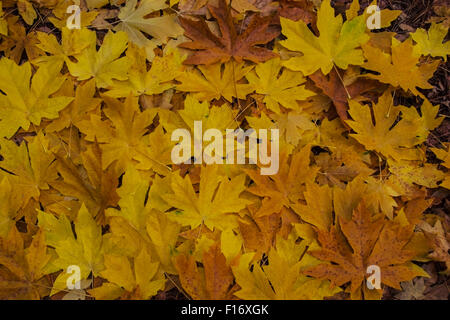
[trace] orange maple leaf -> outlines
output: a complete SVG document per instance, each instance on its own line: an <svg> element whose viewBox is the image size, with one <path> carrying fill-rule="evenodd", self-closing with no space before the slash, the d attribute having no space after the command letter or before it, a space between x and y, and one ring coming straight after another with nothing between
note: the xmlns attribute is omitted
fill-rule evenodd
<svg viewBox="0 0 450 320"><path fill-rule="evenodd" d="M185 30L185 35L194 41L186 42L179 45L180 47L194 50L198 50L190 57L185 60L183 64L195 64L193 65L205 64L209 65L218 62L225 62L229 60L233 57L236 61L249 60L256 63L268 60L277 56L273 51L260 47L256 45L265 44L272 40L279 34L278 30L269 28L272 17L263 17L259 15L253 16L244 32L238 34L231 15L230 9L224 0L219 0L219 7L208 5L208 9L219 25L221 37L216 36L210 29L205 21L201 19L196 21L189 19L180 17L180 22Z"/></svg>
<svg viewBox="0 0 450 320"><path fill-rule="evenodd" d="M329 231L317 230L321 249L310 251L311 255L319 259L331 263L325 263L305 269L305 274L321 279L329 279L333 285L340 286L350 282L350 292L358 297L358 291L367 275L367 267L373 265L379 266L381 273L381 283L400 290L400 281L411 281L414 277L425 274L420 268L410 262L417 252L404 248L412 238L414 232L410 225L403 226L394 221L389 221L378 215L373 218L362 200L353 213L352 219L348 221L339 218L340 230L336 225L331 227Z"/></svg>

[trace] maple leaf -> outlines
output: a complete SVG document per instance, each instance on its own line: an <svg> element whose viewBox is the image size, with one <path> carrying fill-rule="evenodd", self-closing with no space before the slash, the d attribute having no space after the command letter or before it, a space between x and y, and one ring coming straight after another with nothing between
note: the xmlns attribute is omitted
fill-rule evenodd
<svg viewBox="0 0 450 320"><path fill-rule="evenodd" d="M72 84L67 87L67 92L64 87L64 95L74 96L74 100L67 107L64 112L60 112L60 116L49 124L46 128L47 133L48 132L60 131L73 125L77 126L82 120L88 119L89 115L96 112L103 100L94 97L96 92L95 81L96 80L92 79L85 83L76 87L76 91L74 92Z"/></svg>
<svg viewBox="0 0 450 320"><path fill-rule="evenodd" d="M261 118L247 117L246 118L252 129L278 129L280 133L280 136L284 138L286 142L294 146L299 145L300 141L311 142L310 135L313 135L317 128L313 121L313 116L305 112L290 111L292 112L276 114L271 114L269 119L263 112Z"/></svg>
<svg viewBox="0 0 450 320"><path fill-rule="evenodd" d="M44 232L40 229L31 242L28 248L24 248L24 242L22 234L14 226L5 238L0 238L0 299L27 299L38 300L42 297L47 296L49 291L48 286L48 281L44 276L49 273L44 269L52 257L47 251Z"/></svg>
<svg viewBox="0 0 450 320"><path fill-rule="evenodd" d="M109 208L106 213L111 232L105 236L106 247L105 252L115 255L126 255L129 257L135 257L143 247L151 253L152 258L158 258L160 265L166 272L174 274L176 272L172 263L172 257L176 249L178 236L180 229L180 225L176 222L169 219L166 214L154 209L156 207L161 208L155 202L155 192L161 198L160 187L165 188L163 192L170 192L168 184L163 186L159 185L155 177L152 187L149 192L149 181L143 178L137 169L130 165L123 177L122 186L118 189L120 210L113 208ZM163 211L169 208L164 207Z"/></svg>
<svg viewBox="0 0 450 320"><path fill-rule="evenodd" d="M208 250L204 252L202 258L203 268L197 267L196 262L193 256L188 256L181 254L174 258L176 267L179 273L180 280L183 287L193 299L209 299L213 300L230 299L232 295L233 276L230 268L227 264L225 257L222 253L218 244L213 244Z"/></svg>
<svg viewBox="0 0 450 320"><path fill-rule="evenodd" d="M386 221L379 216L372 217L371 212L367 210L363 200L353 212L352 219L347 221L339 218L342 235L336 226L331 227L330 231L324 231L318 230L318 239L321 246L321 250L313 250L308 253L321 260L330 262L307 268L304 273L319 279L329 279L333 285L340 286L350 282L350 291L355 298L361 297L359 291L362 285L365 294L368 294L363 281L367 275L366 270L369 265L379 265L382 275L381 282L386 285L400 290L400 282L409 281L418 276L428 276L423 270L410 262L415 257L415 252L404 248L413 236L413 229L408 225L403 227L395 222Z"/></svg>
<svg viewBox="0 0 450 320"><path fill-rule="evenodd" d="M253 270L249 271L248 261L241 259L239 266L233 268L233 272L236 278L236 282L242 288L234 294L240 298L254 300L315 300L330 296L332 296L341 290L338 288L330 288L330 282L308 278L300 273L301 268L308 265L302 258L307 250L307 246L306 241L302 241L299 245L295 243L295 238L291 235L287 240L277 237L276 247L272 247L268 255L268 265L253 265Z"/></svg>
<svg viewBox="0 0 450 320"><path fill-rule="evenodd" d="M137 0L131 0L126 2L126 6L122 7L118 16L120 23L113 29L117 31L123 31L127 33L129 40L140 47L145 47L148 57L153 57L154 55L153 50L156 46L167 42L169 37L175 38L183 33L183 29L176 22L175 15L165 15L148 18L144 18L148 15L156 11L162 10L168 7L165 3L165 0L141 0L137 6ZM152 40L147 39L144 33L153 37Z"/></svg>
<svg viewBox="0 0 450 320"><path fill-rule="evenodd" d="M6 58L0 59L0 71L2 75L0 79L0 86L2 93L0 95L0 136L9 138L14 135L20 127L27 131L31 124L40 125L42 118L54 119L58 117L58 112L66 107L74 99L70 97L51 97L63 84L65 77L61 76L58 66L47 66L38 69L33 78L31 75L31 64L27 62L20 66L16 65L13 61Z"/></svg>
<svg viewBox="0 0 450 320"><path fill-rule="evenodd" d="M173 193L162 195L162 197L168 204L180 210L170 212L173 219L184 226L191 226L192 229L203 224L210 229L218 228L220 230L237 227L237 218L235 214L245 207L250 202L238 196L245 190L245 175L242 174L231 179L218 175L218 168L216 164L211 166L203 167L201 171L199 192L198 196L194 191L190 177L187 175L183 178L177 173L172 174L171 188Z"/></svg>
<svg viewBox="0 0 450 320"><path fill-rule="evenodd" d="M87 278L92 271L93 276L98 276L100 271L104 269L102 250L102 242L101 227L97 225L92 216L83 204L80 209L75 224L75 230L76 238L73 232L71 224L67 217L63 215L57 218L51 214L40 211L38 215L39 226L44 230L47 244L54 248L56 256L49 264L48 271L53 272L63 270L54 282L51 295L60 291L66 289L66 281L70 274L66 272L68 267L72 265L77 265L80 269L80 280Z"/></svg>
<svg viewBox="0 0 450 320"><path fill-rule="evenodd" d="M377 180L372 177L368 177L367 182L367 195L365 196L367 207L371 209L371 212L381 212L391 219L393 218L393 208L398 206L393 197L400 196L400 194L396 192L392 185L388 185L390 184L381 180Z"/></svg>
<svg viewBox="0 0 450 320"><path fill-rule="evenodd" d="M424 231L428 241L430 244L433 251L429 256L429 257L438 261L444 262L447 268L446 273L449 273L450 269L450 259L448 253L450 249L450 244L447 236L444 230L444 227L439 219L432 226L424 221L419 222L419 227Z"/></svg>
<svg viewBox="0 0 450 320"><path fill-rule="evenodd" d="M448 144L445 145L448 151L442 150L444 149L432 148L431 150L438 158L439 159L445 161L441 164L446 168L450 169L450 149ZM445 180L441 183L441 186L445 188L450 189L450 174L447 172L445 176Z"/></svg>
<svg viewBox="0 0 450 320"><path fill-rule="evenodd" d="M277 56L276 54L265 48L256 45L265 44L274 39L280 32L268 28L271 21L271 17L263 17L255 14L250 21L245 31L238 34L231 15L229 7L224 0L219 0L219 8L208 4L208 8L212 16L216 19L220 29L221 36L216 36L211 30L203 19L194 21L186 18L180 17L180 22L185 30L185 35L194 41L180 44L180 47L194 50L198 50L184 61L185 64L204 64L208 65L218 62L225 62L233 58L238 62L244 60L248 60L256 63L265 61Z"/></svg>
<svg viewBox="0 0 450 320"><path fill-rule="evenodd" d="M231 128L235 129L236 125L235 118L235 113L227 103L226 103L221 106L212 106L210 107L208 102L199 102L193 95L187 95L184 102L184 109L177 111L186 125L191 131L193 134L194 130L194 121L202 121L202 128L206 130L214 128L219 130L225 135L226 130Z"/></svg>
<svg viewBox="0 0 450 320"><path fill-rule="evenodd" d="M49 148L49 140L40 132L31 142L27 143L23 142L19 147L12 141L6 140L0 141L0 152L4 159L0 164L0 168L12 174L7 174L8 178L11 183L13 192L19 192L23 208L32 199L39 200L41 193L50 189L49 185L57 179L57 174L55 168L54 157ZM6 173L0 173L1 176Z"/></svg>
<svg viewBox="0 0 450 320"><path fill-rule="evenodd" d="M115 166L111 166L103 170L102 163L103 156L97 143L87 147L87 150L81 153L81 158L82 168L77 167L73 161L69 158L62 158L57 156L58 161L56 164L58 172L63 179L51 183L52 186L66 196L71 196L76 198L85 204L89 211L93 213L101 223L104 218L104 212L107 207L116 205L118 201L118 196L116 191L117 185L117 180L120 174Z"/></svg>
<svg viewBox="0 0 450 320"><path fill-rule="evenodd" d="M337 70L333 70L329 73L328 77L323 75L320 71L317 71L308 77L332 100L340 119L345 123L348 118L347 109L348 111L348 101L349 97L354 98L365 92L375 88L376 86L376 81L360 79L346 86L339 77L340 77Z"/></svg>
<svg viewBox="0 0 450 320"><path fill-rule="evenodd" d="M94 76L98 88L105 88L112 84L112 79L122 80L126 80L129 66L129 61L127 57L119 57L127 47L128 38L125 32L118 32L116 33L108 32L104 38L102 45L97 53L96 47L96 37L94 32L91 32L91 36L89 36L89 46L76 57L78 62L66 61L71 75L75 76L79 80L87 80Z"/></svg>
<svg viewBox="0 0 450 320"><path fill-rule="evenodd" d="M287 143L297 146L302 141L301 145L314 141L317 133L317 127L314 122L314 118L305 112L299 112L291 111L293 112L278 114L280 115L274 114L270 116L275 122L276 126L285 137Z"/></svg>
<svg viewBox="0 0 450 320"><path fill-rule="evenodd" d="M103 153L102 156L102 166L104 170L115 161L117 161L118 170L123 172L127 166L135 160L140 161L142 168L148 169L153 168L163 173L167 173L166 163L170 163L171 143L168 136L163 134L161 127L157 130L149 135L145 136L147 132L147 127L151 125L156 114L155 110L148 109L141 112L139 106L137 98L130 96L123 103L116 99L105 96L103 98L107 105L103 111L109 120L107 121L102 121L100 116L91 114L90 120L85 120L79 123L80 131L87 135L86 139L90 141L97 140ZM149 148L147 144L150 144L153 148Z"/></svg>
<svg viewBox="0 0 450 320"><path fill-rule="evenodd" d="M222 69L222 65L219 63L206 66L197 66L200 71L196 70L184 72L176 79L182 83L176 87L179 91L194 92L194 96L200 100L206 100L219 99L223 96L227 100L231 102L233 97L240 99L245 99L247 95L254 90L253 85L238 82L254 67L250 66L245 67L243 62L235 64L232 60L223 65L223 72Z"/></svg>
<svg viewBox="0 0 450 320"><path fill-rule="evenodd" d="M78 56L83 50L87 48L92 41L91 38L96 36L87 29L76 30L78 29L70 30L67 28L63 28L61 32L61 46L55 36L56 35L39 32L37 34L37 38L40 42L35 46L51 55L42 55L32 61L39 66L47 64L51 65L55 64L60 65L60 69L65 61L69 59L69 56Z"/></svg>
<svg viewBox="0 0 450 320"><path fill-rule="evenodd" d="M425 299L424 292L426 288L423 277L421 277L416 280L412 280L408 282L405 282L401 283L401 287L403 291L396 295L395 297L401 300L421 300Z"/></svg>
<svg viewBox="0 0 450 320"><path fill-rule="evenodd" d="M307 205L297 204L292 205L293 210L305 221L315 226L320 230L328 230L333 221L332 208L332 189L326 185L320 186L314 183L307 183L304 195Z"/></svg>
<svg viewBox="0 0 450 320"><path fill-rule="evenodd" d="M442 171L438 170L436 166L432 164L426 163L420 163L423 161L403 161L395 162L397 161L388 160L389 170L392 174L404 184L409 185L415 184L425 186L429 188L437 188L439 182L445 179L445 175Z"/></svg>
<svg viewBox="0 0 450 320"><path fill-rule="evenodd" d="M367 60L362 66L367 69L378 72L380 75L370 74L365 75L381 82L390 84L395 87L400 87L406 91L410 91L417 96L422 94L415 88L418 87L424 89L431 89L432 87L428 82L437 68L439 61L435 61L427 64L418 65L420 57L414 54L414 49L411 38L407 38L403 43L392 37L392 54L385 53L380 49L367 44L363 46L364 55Z"/></svg>
<svg viewBox="0 0 450 320"><path fill-rule="evenodd" d="M29 59L33 59L42 54L41 51L36 45L38 41L36 35L36 33L32 32L27 33L25 28L19 21L18 23L19 17L17 16L6 16L5 19L7 23L8 29L8 36L6 37L2 36L2 41L0 44L0 51L3 51L5 56L6 57L14 61L19 65L21 61L24 51Z"/></svg>
<svg viewBox="0 0 450 320"><path fill-rule="evenodd" d="M429 27L428 33L425 29L419 28L413 33L411 35L412 39L418 44L414 46L414 52L424 55L424 56L429 55L433 57L443 57L445 62L447 59L447 55L450 55L450 42L443 43L443 42L448 30L439 24L434 23Z"/></svg>
<svg viewBox="0 0 450 320"><path fill-rule="evenodd" d="M261 176L257 170L244 170L254 182L256 184L250 187L246 190L263 198L261 206L255 214L256 217L262 217L273 213L280 212L283 207L290 208L301 198L302 190L302 184L313 181L317 172L317 168L310 167L310 154L311 146L307 145L298 152L293 155L289 164L287 160L287 154L284 152L280 154L280 168L277 174L270 176Z"/></svg>
<svg viewBox="0 0 450 320"><path fill-rule="evenodd" d="M255 252L255 256L260 258L269 251L273 244L276 236L280 228L281 217L284 212L284 208L281 213L276 213L259 217L254 214L257 209L249 209L251 216L247 215L238 221L239 223L239 228L243 241L244 248L250 252Z"/></svg>
<svg viewBox="0 0 450 320"><path fill-rule="evenodd" d="M364 106L352 100L349 101L350 107L349 112L353 120L347 120L346 122L357 134L350 134L369 150L374 150L381 153L386 157L391 157L397 160L405 159L413 160L417 158L416 150L412 148L421 142L417 139L418 133L418 126L416 122L411 122L407 120L396 121L402 109L393 105L393 98L388 90L378 99L378 103L373 106L374 123L368 106Z"/></svg>
<svg viewBox="0 0 450 320"><path fill-rule="evenodd" d="M335 188L333 191L333 205L334 211L338 217L347 221L351 220L353 212L366 194L367 194L367 185L364 180L363 176L358 176L348 183L345 187L345 189Z"/></svg>
<svg viewBox="0 0 450 320"><path fill-rule="evenodd" d="M420 116L417 108L401 107L402 115L404 119L416 124L418 131L417 137L420 144L426 141L430 132L439 126L443 122L444 117L438 117L439 110L439 106L433 106L426 98L423 103L420 107Z"/></svg>
<svg viewBox="0 0 450 320"><path fill-rule="evenodd" d="M148 217L146 230L151 240L151 245L155 250L160 262L161 267L168 273L176 274L176 271L172 259L173 256L176 251L178 237L181 227L179 224L171 219L164 213L153 210Z"/></svg>
<svg viewBox="0 0 450 320"><path fill-rule="evenodd" d="M279 15L284 18L287 18L294 21L302 20L307 24L315 25L316 21L316 15L314 11L314 5L312 1L306 0L279 0L279 4L280 2Z"/></svg>
<svg viewBox="0 0 450 320"><path fill-rule="evenodd" d="M296 22L280 17L283 35L288 39L280 41L281 45L292 51L302 52L304 56L294 57L285 62L284 65L288 68L295 71L302 71L304 75L309 75L321 69L322 73L326 75L330 72L334 65L342 69L347 69L348 65L363 65L364 59L361 49L356 49L369 40L369 36L365 33L366 27L366 21L363 16L359 16L344 22L342 16L334 16L334 10L331 6L329 0L324 0L321 5L317 15L317 26L320 33L320 37L316 37L309 29L305 22L300 20Z"/></svg>
<svg viewBox="0 0 450 320"><path fill-rule="evenodd" d="M301 73L285 69L281 73L282 65L279 58L275 58L263 63L258 64L246 77L249 82L255 89L256 93L263 94L264 96L264 101L269 109L277 113L280 113L280 105L286 108L297 110L300 109L296 101L304 100L316 94L309 90L305 89L305 86L300 86L306 82L306 80Z"/></svg>
<svg viewBox="0 0 450 320"><path fill-rule="evenodd" d="M143 248L138 255L133 260L133 268L128 258L123 256L105 255L105 269L99 274L110 282L98 287L87 291L98 299L115 299L120 297L124 297L128 299L139 300L147 300L156 294L158 291L163 289L166 280L158 274L159 263L152 260L148 252Z"/></svg>
<svg viewBox="0 0 450 320"><path fill-rule="evenodd" d="M114 81L106 95L117 98L120 97L127 97L132 92L134 96L147 95L153 95L160 94L167 90L171 89L175 87L174 79L181 75L183 71L182 62L184 58L177 49L167 50L163 57L158 56L153 58L151 68L148 70L142 67L146 64L146 58L143 50L133 45L129 45L127 52L127 56L131 62L130 69L128 73L128 80L124 81Z"/></svg>
<svg viewBox="0 0 450 320"><path fill-rule="evenodd" d="M120 198L119 204L121 211L111 208L107 210L107 216L112 217L119 216L125 219L133 228L142 233L145 233L147 220L149 214L150 208L145 205L145 199L149 186L148 181L144 180L139 173L134 167L130 166L126 171L123 180L123 184L118 190L118 194Z"/></svg>

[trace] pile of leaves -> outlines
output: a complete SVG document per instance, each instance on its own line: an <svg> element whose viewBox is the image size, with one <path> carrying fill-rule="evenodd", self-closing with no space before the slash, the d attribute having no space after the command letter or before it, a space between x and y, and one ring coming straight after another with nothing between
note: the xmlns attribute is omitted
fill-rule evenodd
<svg viewBox="0 0 450 320"><path fill-rule="evenodd" d="M450 154L449 133L449 66L450 42L446 41L449 23L449 7L436 1L380 1L381 29L369 30L366 24L371 15L364 8L373 3L356 1L259 0L1 0L0 11L0 299L426 299L448 299ZM202 121L204 129L278 129L280 133L280 168L276 175L262 176L257 165L225 165L173 164L171 133L181 127L193 132L194 121ZM381 269L381 289L367 288L367 267L375 265ZM76 4L81 10L81 29L69 29L67 8ZM79 267L81 281L72 290L66 286L75 265Z"/></svg>

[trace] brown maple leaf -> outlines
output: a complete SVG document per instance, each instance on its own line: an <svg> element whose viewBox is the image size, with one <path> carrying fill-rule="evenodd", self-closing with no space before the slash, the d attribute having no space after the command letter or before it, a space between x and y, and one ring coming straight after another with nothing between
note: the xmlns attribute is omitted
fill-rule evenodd
<svg viewBox="0 0 450 320"><path fill-rule="evenodd" d="M386 220L380 215L373 217L362 201L354 211L351 220L339 219L341 232L337 226L332 226L329 231L318 230L318 239L321 245L321 250L310 251L312 256L327 262L307 269L303 273L321 279L329 279L333 285L340 286L350 282L350 292L358 297L358 291L367 275L367 267L373 265L379 266L381 273L381 283L400 290L400 282L412 280L415 276L425 275L424 271L410 262L417 253L412 250L407 250L405 247L412 237L414 232L410 225L402 226L396 222Z"/></svg>
<svg viewBox="0 0 450 320"><path fill-rule="evenodd" d="M181 284L191 298L196 299L218 300L221 299L231 299L233 292L237 290L233 285L233 275L231 269L226 263L226 259L222 252L218 243L214 243L208 250L203 253L202 261L203 267L198 267L194 257L181 254L174 258L174 263L178 271Z"/></svg>
<svg viewBox="0 0 450 320"><path fill-rule="evenodd" d="M290 19L294 21L302 20L307 24L311 23L314 27L317 19L316 13L314 11L314 7L313 3L308 0L280 0L279 3L280 3L279 14L282 17Z"/></svg>
<svg viewBox="0 0 450 320"><path fill-rule="evenodd" d="M349 117L347 113L348 107L348 99L353 98L363 93L375 88L380 85L377 81L361 79L345 87L336 70L333 69L328 76L323 75L320 69L308 77L315 83L315 85L318 87L332 100L338 115L346 127L348 127L345 122Z"/></svg>
<svg viewBox="0 0 450 320"><path fill-rule="evenodd" d="M28 247L24 249L24 240L22 234L14 226L5 238L0 238L0 299L15 299L38 300L48 295L50 291L49 281L44 270L44 268L49 261L51 257L47 252L44 232L41 230L36 234Z"/></svg>
<svg viewBox="0 0 450 320"><path fill-rule="evenodd" d="M450 248L450 244L448 240L448 234L445 232L446 228L442 224L440 220L437 220L433 226L423 221L419 222L419 227L423 230L433 252L428 256L434 260L441 261L445 263L447 269L445 273L448 274L450 273L450 257L449 252Z"/></svg>
<svg viewBox="0 0 450 320"><path fill-rule="evenodd" d="M230 9L224 0L219 0L219 7L208 5L208 8L213 17L217 20L219 26L221 37L216 36L211 30L203 19L195 20L180 17L180 22L185 30L185 35L194 41L180 44L180 47L197 51L185 60L183 64L204 64L208 65L218 62L225 62L229 60L233 57L236 61L248 60L256 63L268 60L277 56L274 52L265 48L256 45L265 44L272 40L279 34L279 30L274 30L268 27L273 17L263 17L259 15L254 15L249 23L248 27L242 32L238 34L231 15Z"/></svg>

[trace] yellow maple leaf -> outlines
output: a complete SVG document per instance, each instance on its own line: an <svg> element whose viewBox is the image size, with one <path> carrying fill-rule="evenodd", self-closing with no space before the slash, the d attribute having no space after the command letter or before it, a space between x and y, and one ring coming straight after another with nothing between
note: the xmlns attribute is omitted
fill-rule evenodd
<svg viewBox="0 0 450 320"><path fill-rule="evenodd" d="M293 57L283 64L288 68L295 71L302 71L304 75L309 75L320 69L324 75L329 73L334 65L342 69L347 69L348 65L359 65L363 64L364 60L361 49L357 48L369 40L369 36L365 33L366 29L366 21L363 16L356 17L343 23L343 19L341 15L335 16L329 0L324 0L319 9L317 16L317 27L320 33L320 37L316 37L302 20L294 21L281 17L280 19L283 33L288 39L280 41L280 44L290 50L303 53L303 56Z"/></svg>
<svg viewBox="0 0 450 320"><path fill-rule="evenodd" d="M332 189L326 185L320 186L314 183L307 183L304 195L307 205L296 203L291 206L296 213L305 221L315 226L320 230L328 230L332 223L333 222Z"/></svg>
<svg viewBox="0 0 450 320"><path fill-rule="evenodd" d="M127 97L132 92L134 96L147 95L153 95L160 94L167 90L171 89L175 87L174 79L180 75L184 69L182 62L184 58L177 49L167 50L163 57L158 56L153 58L151 67L148 71L143 67L146 63L146 59L143 50L132 44L128 46L127 56L131 62L130 69L128 73L128 80L124 81L119 81L115 80L109 88L110 89L106 94L112 97Z"/></svg>
<svg viewBox="0 0 450 320"><path fill-rule="evenodd" d="M3 57L0 61L0 73L3 75L0 78L0 86L1 90L4 94L0 93L0 136L9 138L14 135L20 127L27 131L31 124L40 125L42 119L45 118L53 119L58 117L58 112L67 106L74 99L70 97L51 97L60 88L66 78L61 75L59 66L55 65L51 66L49 65L38 69L33 78L31 76L31 64L27 62L20 66L16 65L13 61Z"/></svg>
<svg viewBox="0 0 450 320"><path fill-rule="evenodd" d="M113 208L109 208L106 212L109 224L112 232L106 235L106 246L105 253L117 255L126 255L130 257L136 256L143 247L150 252L152 257L157 258L155 261L159 261L164 270L169 273L176 273L171 259L176 249L178 234L180 230L180 225L175 221L170 220L166 214L154 209L159 206L154 204L155 192L160 197L160 186L154 182L151 189L147 201L147 194L149 187L149 183L136 168L130 165L127 169L122 181L122 186L118 189L120 210ZM171 188L168 183L166 187ZM123 241L124 237L128 241Z"/></svg>
<svg viewBox="0 0 450 320"><path fill-rule="evenodd" d="M148 109L141 112L139 108L138 99L134 97L130 96L123 103L116 99L105 96L103 98L108 107L103 109L103 111L109 120L103 122L100 116L91 114L90 120L83 120L78 125L81 131L87 135L86 140L93 141L96 139L99 143L103 153L102 158L102 167L105 169L115 161L117 161L119 171L124 172L127 166L137 160L140 164L139 169L153 169L163 173L169 172L165 164L172 162L170 158L172 143L169 136L163 133L160 125L157 130L146 136L148 126L150 126L156 114L156 109Z"/></svg>
<svg viewBox="0 0 450 320"><path fill-rule="evenodd" d="M429 55L433 57L443 57L445 62L447 61L447 57L450 53L450 42L443 43L445 36L447 35L448 29L439 24L432 23L428 31L419 27L415 32L411 34L412 39L418 44L414 46L414 52L425 56Z"/></svg>
<svg viewBox="0 0 450 320"><path fill-rule="evenodd" d="M162 198L170 205L178 209L171 212L171 217L184 226L191 226L192 229L203 224L211 230L215 228L222 229L233 228L237 227L237 218L236 213L245 207L251 201L238 197L245 190L245 176L243 174L231 179L218 175L218 165L211 165L202 168L200 178L200 187L198 196L194 190L189 175L186 175L184 179L177 173L172 174L171 188L173 193L162 195Z"/></svg>
<svg viewBox="0 0 450 320"><path fill-rule="evenodd" d="M362 66L367 69L378 72L380 75L370 74L365 75L381 82L390 84L395 87L400 87L406 91L410 91L416 95L422 95L416 88L429 89L433 87L427 82L436 70L440 62L436 61L418 66L420 56L415 55L413 51L414 49L411 38L407 38L403 43L392 37L392 54L385 53L381 49L374 47L369 44L363 46L364 55L367 60Z"/></svg>
<svg viewBox="0 0 450 320"><path fill-rule="evenodd" d="M397 202L392 198L401 195L390 185L389 181L385 181L373 178L374 177L368 177L366 181L367 183L367 194L363 197L366 201L367 207L372 212L381 212L387 216L388 218L393 219L394 207L397 207Z"/></svg>
<svg viewBox="0 0 450 320"><path fill-rule="evenodd" d="M98 276L100 271L104 269L102 249L102 242L101 227L97 225L92 216L83 204L80 209L75 224L76 237L74 235L70 221L63 215L58 219L51 214L40 211L38 215L39 225L45 232L47 244L54 248L56 256L49 264L48 271L53 272L63 270L58 276L53 285L52 291L52 295L67 288L66 281L71 274L66 272L68 267L74 265L79 267L81 280L87 278L92 271L93 276Z"/></svg>
<svg viewBox="0 0 450 320"><path fill-rule="evenodd" d="M41 193L51 189L49 185L57 179L57 175L55 168L54 156L51 152L49 145L49 140L41 132L28 144L24 142L18 147L13 141L7 140L0 140L0 152L4 159L0 164L0 167L12 174L0 173L0 176L7 175L14 192L19 192L23 208L27 204L30 199L34 199L38 201Z"/></svg>
<svg viewBox="0 0 450 320"><path fill-rule="evenodd" d="M61 46L55 36L55 35L42 32L37 32L37 38L40 42L35 46L51 55L43 55L33 60L33 63L38 65L51 64L49 65L59 64L61 69L64 62L71 56L77 56L93 42L91 38L95 38L95 34L86 29L76 30L78 29L70 30L67 28L62 28L61 35Z"/></svg>
<svg viewBox="0 0 450 320"><path fill-rule="evenodd" d="M211 106L210 108L208 101L200 102L192 95L187 95L184 101L184 109L178 111L181 118L193 134L194 130L194 121L202 121L202 126L203 130L213 129L217 129L224 133L226 132L226 129L235 129L237 125L236 123L235 116L236 112L232 109L228 103L226 103L221 106Z"/></svg>
<svg viewBox="0 0 450 320"><path fill-rule="evenodd" d="M241 299L260 300L316 300L331 296L341 291L339 288L330 288L330 282L309 278L299 272L304 265L303 257L308 248L306 241L296 243L296 237L291 235L286 240L281 237L277 237L276 246L272 247L268 254L268 265L261 265L255 264L251 272L249 268L248 263L245 259L241 260L239 265L232 268L237 282L241 289L234 294Z"/></svg>
<svg viewBox="0 0 450 320"><path fill-rule="evenodd" d="M422 161L398 161L388 160L389 170L394 176L405 184L410 186L414 184L425 186L428 188L437 188L439 182L445 179L445 175L442 171L438 170L436 165L428 163L422 163Z"/></svg>
<svg viewBox="0 0 450 320"><path fill-rule="evenodd" d="M243 62L241 63L236 63L233 61L229 61L223 65L223 72L222 69L222 64L218 63L206 66L206 65L197 66L200 71L195 69L191 71L184 71L177 79L182 83L176 87L178 90L188 92L193 92L195 97L202 101L205 100L219 99L223 97L231 103L233 97L236 97L240 99L245 99L247 95L253 91L253 85L238 82L254 67L252 66L245 67Z"/></svg>
<svg viewBox="0 0 450 320"><path fill-rule="evenodd" d="M368 105L361 105L353 100L349 101L350 107L349 112L353 120L346 120L347 124L357 133L350 135L362 144L369 150L374 150L380 153L386 157L391 157L397 160L405 159L406 160L413 160L418 158L419 156L414 146L420 143L419 137L419 124L406 120L396 121L402 109L393 105L393 99L389 91L386 91L379 99L377 104L373 105L374 122Z"/></svg>
<svg viewBox="0 0 450 320"><path fill-rule="evenodd" d="M126 80L129 66L129 61L127 57L120 57L127 46L128 38L125 32L118 32L116 33L110 32L106 35L98 52L96 49L96 39L95 32L91 32L92 36L89 36L89 46L85 49L77 57L77 62L66 61L71 75L75 76L79 80L87 80L94 76L98 88L105 88L112 84L112 79L121 80Z"/></svg>
<svg viewBox="0 0 450 320"><path fill-rule="evenodd" d="M98 110L102 100L94 97L96 92L95 81L93 78L85 83L77 86L74 93L74 83L72 82L61 88L62 94L69 96L74 96L74 100L67 107L64 112L60 112L60 116L54 120L46 127L46 131L51 132L60 131L73 125L77 126L81 121L89 119L89 114L98 114L100 110Z"/></svg>
<svg viewBox="0 0 450 320"><path fill-rule="evenodd" d="M281 73L282 64L279 58L275 58L266 62L258 64L246 77L250 84L254 86L256 93L263 94L264 96L264 101L269 109L277 113L280 113L280 109L279 105L289 109L299 110L298 100L305 100L309 97L315 95L315 93L305 88L304 84L306 80L301 73L285 69Z"/></svg>
<svg viewBox="0 0 450 320"><path fill-rule="evenodd" d="M99 274L104 278L108 280L109 284L104 284L100 287L89 290L89 293L98 299L115 299L123 296L135 300L147 300L156 294L158 291L163 289L166 281L158 272L159 263L152 260L148 252L143 248L138 255L133 260L133 268L128 257L111 255L105 255L105 269Z"/></svg>
<svg viewBox="0 0 450 320"><path fill-rule="evenodd" d="M159 44L166 43L169 37L175 38L183 34L183 30L176 20L176 15L165 15L148 18L144 18L153 12L162 10L168 8L164 0L141 0L137 6L137 0L131 0L126 2L126 6L122 7L118 16L120 23L114 29L118 31L123 31L127 33L130 41L137 45L146 49L147 57L151 58L154 57L153 49ZM143 33L153 36L150 41Z"/></svg>

